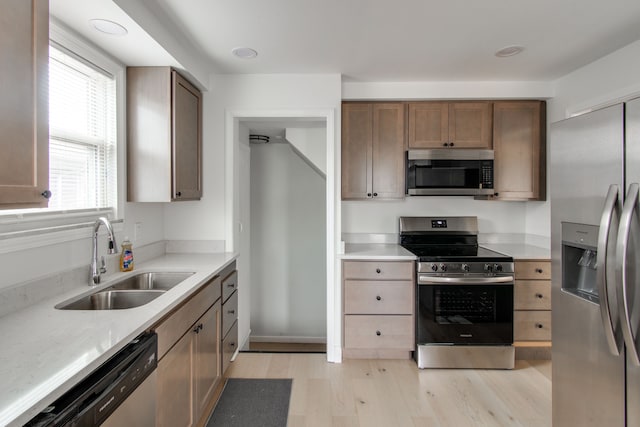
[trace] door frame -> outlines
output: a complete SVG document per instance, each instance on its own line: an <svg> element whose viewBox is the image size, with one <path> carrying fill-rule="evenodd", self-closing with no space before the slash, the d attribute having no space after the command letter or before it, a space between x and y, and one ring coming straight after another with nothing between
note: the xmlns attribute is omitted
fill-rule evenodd
<svg viewBox="0 0 640 427"><path fill-rule="evenodd" d="M339 165L339 137L336 133L336 114L333 108L325 109L268 109L226 110L225 115L225 250L229 252L237 252L241 224L239 216L239 123L244 120L270 118L277 119L308 120L323 120L326 124L326 185L325 189L326 205L326 256L327 282L326 286L327 328L327 361L339 363L342 361L341 293L337 255L337 244L340 240L340 219L341 213L340 204L337 198L340 180L336 172ZM248 337L248 331L240 331L240 340L245 342Z"/></svg>

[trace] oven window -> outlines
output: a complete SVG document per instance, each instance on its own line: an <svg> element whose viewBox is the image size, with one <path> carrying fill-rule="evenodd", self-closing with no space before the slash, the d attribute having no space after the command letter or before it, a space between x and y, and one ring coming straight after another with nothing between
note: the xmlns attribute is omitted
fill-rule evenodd
<svg viewBox="0 0 640 427"><path fill-rule="evenodd" d="M437 343L476 344L509 344L513 342L513 285L472 285L468 286L458 285L453 286L419 285L417 334L418 344Z"/></svg>

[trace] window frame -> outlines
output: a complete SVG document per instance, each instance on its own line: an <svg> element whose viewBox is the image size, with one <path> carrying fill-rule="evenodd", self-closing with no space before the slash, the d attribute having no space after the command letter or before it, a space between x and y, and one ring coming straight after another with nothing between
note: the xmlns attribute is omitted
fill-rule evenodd
<svg viewBox="0 0 640 427"><path fill-rule="evenodd" d="M116 132L117 138L116 151L117 183L117 196L116 205L112 208L77 209L69 210L51 210L47 208L20 209L0 211L0 254L6 252L79 239L91 235L90 225L99 217L105 216L115 223L116 231L121 230L124 214L126 183L126 165L125 161L126 149L126 66L121 63L90 42L82 38L54 18L50 17L49 37L50 42L104 70L116 79ZM50 234L46 238L42 238L42 234Z"/></svg>

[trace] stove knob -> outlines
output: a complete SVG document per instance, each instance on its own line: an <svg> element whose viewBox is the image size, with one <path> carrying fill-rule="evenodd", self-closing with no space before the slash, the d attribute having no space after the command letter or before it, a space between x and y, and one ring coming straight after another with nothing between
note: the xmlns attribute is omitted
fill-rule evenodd
<svg viewBox="0 0 640 427"><path fill-rule="evenodd" d="M490 264L485 264L484 266L484 270L487 272L492 272L493 270L493 266Z"/></svg>
<svg viewBox="0 0 640 427"><path fill-rule="evenodd" d="M494 264L494 268L493 266L495 272L502 272L503 270L503 266L500 264Z"/></svg>
<svg viewBox="0 0 640 427"><path fill-rule="evenodd" d="M430 269L435 272L438 270L438 266L436 264L432 263L430 266Z"/></svg>
<svg viewBox="0 0 640 427"><path fill-rule="evenodd" d="M468 272L470 271L470 268L469 264L463 263L461 267L463 271Z"/></svg>
<svg viewBox="0 0 640 427"><path fill-rule="evenodd" d="M440 270L444 272L448 271L447 270L447 265L443 263L441 263L440 266Z"/></svg>

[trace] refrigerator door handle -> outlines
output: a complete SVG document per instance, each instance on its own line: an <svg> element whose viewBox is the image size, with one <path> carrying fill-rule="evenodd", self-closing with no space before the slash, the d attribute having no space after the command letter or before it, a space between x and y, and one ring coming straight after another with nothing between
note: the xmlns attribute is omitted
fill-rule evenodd
<svg viewBox="0 0 640 427"><path fill-rule="evenodd" d="M621 354L622 348L622 341L619 339L620 335L615 333L614 326L609 298L608 268L608 254L610 234L613 219L618 220L619 216L620 207L618 202L619 198L619 187L613 184L609 186L600 223L597 250L599 261L597 271L597 284L600 301L600 311L606 339L609 349L612 354L617 356Z"/></svg>
<svg viewBox="0 0 640 427"><path fill-rule="evenodd" d="M619 284L618 289L618 300L620 307L622 330L625 342L628 350L627 352L630 358L636 366L640 366L639 352L635 342L635 339L631 324L630 313L627 291L627 274L626 270L628 246L633 216L638 204L638 199L640 186L636 183L632 183L629 187L622 212L620 221L616 251L616 277Z"/></svg>

